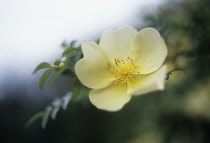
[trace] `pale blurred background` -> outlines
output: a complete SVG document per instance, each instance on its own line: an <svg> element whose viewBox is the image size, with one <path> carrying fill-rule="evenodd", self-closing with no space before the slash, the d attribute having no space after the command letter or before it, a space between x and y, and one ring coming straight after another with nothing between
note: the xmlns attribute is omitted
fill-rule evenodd
<svg viewBox="0 0 210 143"><path fill-rule="evenodd" d="M210 82L209 78L210 66L210 2L207 0L149 0L145 1L141 0L58 0L0 0L0 130L0 143L34 142L67 143L71 142L76 143L114 143L118 142L125 143L210 143ZM38 88L38 82L42 72L32 76L33 69L40 63L45 61L51 63L56 59L61 58L61 54L64 49L62 46L63 41L69 42L76 39L78 45L82 42L91 40L96 41L105 29L116 29L124 25L130 25L139 30L142 28L150 26L158 29L166 42L169 52L166 63L170 69L179 68L184 69L184 72L180 71L174 72L168 81L166 81L166 89L142 96L134 97L121 111L114 113L102 112L91 105L87 97L81 100L73 102L68 106L68 110L59 112L55 121L50 120L45 130L41 129L40 122L37 122L28 129L25 128L25 124L31 116L45 108L54 98L64 96L70 89L70 78L67 76L60 77L53 88L47 83L42 92Z"/></svg>
<svg viewBox="0 0 210 143"><path fill-rule="evenodd" d="M60 48L63 41L68 41L77 40L78 44L85 41L96 40L102 33L105 29L115 29L125 25L139 26L143 22L142 17L145 13L154 12L160 4L164 2L164 0L150 0L146 1L136 0L64 0L28 0L30 1L22 0L0 0L0 59L1 57L0 63L1 67L0 74L0 99L4 96L5 86L10 87L6 91L12 88L23 84L29 82L23 86L27 86L36 80L31 74L35 67L40 63L44 61L51 62L56 58L58 58L63 50L64 49ZM31 91L30 87L25 89L30 95Z"/></svg>

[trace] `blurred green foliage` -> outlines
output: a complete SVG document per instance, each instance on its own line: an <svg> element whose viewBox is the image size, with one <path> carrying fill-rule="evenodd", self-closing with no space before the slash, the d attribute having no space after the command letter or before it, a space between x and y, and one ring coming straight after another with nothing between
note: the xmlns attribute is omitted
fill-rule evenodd
<svg viewBox="0 0 210 143"><path fill-rule="evenodd" d="M145 16L146 23L145 27L151 26L159 30L167 44L169 53L165 63L168 65L169 70L174 71L173 69L184 69L184 72L175 72L168 82L166 82L166 89L162 92L157 92L137 97L133 97L132 101L121 111L116 113L109 113L102 111L95 111L91 117L86 117L90 115L79 115L85 120L96 120L96 124L100 130L105 130L105 133L96 131L86 134L96 134L102 137L100 142L114 142L149 143L189 143L195 143L208 142L209 138L205 136L209 134L210 125L208 123L210 120L210 114L208 110L210 107L210 97L208 96L209 90L208 85L210 85L209 75L210 69L209 65L210 61L210 5L209 1L201 0L194 0L192 1L189 0L185 1L171 1L161 6L155 15L149 15ZM68 55L64 60L64 66L69 66L69 63L72 53L75 49L71 46L65 49L62 56ZM72 89L74 90L81 91L83 87L77 88L79 83L77 82ZM88 97L88 92L81 93L77 95L83 97ZM86 125L81 127L81 123L78 123L78 128L85 128ZM203 124L207 124L207 127L203 128ZM83 141L79 137L74 139ZM72 60L74 65L76 60ZM172 74L171 71L168 75ZM43 89L43 83L41 87Z"/></svg>
<svg viewBox="0 0 210 143"><path fill-rule="evenodd" d="M130 142L135 143L175 143L197 143L210 142L209 133L210 135L210 94L209 96L210 90L209 88L210 82L209 74L210 70L210 1L204 0L188 0L184 1L171 1L161 6L155 15L149 15L145 17L146 24L145 27L150 26L159 30L166 42L169 52L166 63L170 69L179 68L184 69L184 72L176 72L171 76L170 80L166 82L166 88L164 92L155 93L145 96L144 98L138 97L140 102L142 101L144 105L142 111L152 107L154 108L150 111L153 117L150 117L146 119L140 119L143 123L138 125L140 129L136 132L143 131L135 139ZM152 126L147 125L148 122L152 123ZM146 130L142 129L146 126Z"/></svg>

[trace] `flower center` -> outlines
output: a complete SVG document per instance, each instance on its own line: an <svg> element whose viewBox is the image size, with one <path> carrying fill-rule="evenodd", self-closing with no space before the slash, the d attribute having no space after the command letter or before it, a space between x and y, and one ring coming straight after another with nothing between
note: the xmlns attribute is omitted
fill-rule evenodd
<svg viewBox="0 0 210 143"><path fill-rule="evenodd" d="M108 69L115 78L115 83L118 84L122 84L126 83L130 80L134 80L135 76L134 75L139 73L139 66L137 66L135 65L133 60L129 57L128 58L124 60L120 60L115 58L114 61L114 66L109 65L108 68Z"/></svg>

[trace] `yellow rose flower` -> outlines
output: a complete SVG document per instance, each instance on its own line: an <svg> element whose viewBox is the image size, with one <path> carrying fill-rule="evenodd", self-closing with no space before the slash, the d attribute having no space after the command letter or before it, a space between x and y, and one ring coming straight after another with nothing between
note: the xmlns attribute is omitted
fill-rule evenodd
<svg viewBox="0 0 210 143"><path fill-rule="evenodd" d="M138 32L133 27L129 26L125 26L120 28L115 31L111 30L106 31L102 34L99 45L93 42L85 42L81 45L84 58L78 61L75 66L75 70L76 74L81 82L86 86L93 89L89 95L90 100L97 108L109 111L115 111L119 110L131 99L132 95L139 95L158 90L164 90L164 80L166 72L166 66L161 66L163 63L167 54L167 49L164 41L160 35L158 31L153 28L145 28Z"/></svg>

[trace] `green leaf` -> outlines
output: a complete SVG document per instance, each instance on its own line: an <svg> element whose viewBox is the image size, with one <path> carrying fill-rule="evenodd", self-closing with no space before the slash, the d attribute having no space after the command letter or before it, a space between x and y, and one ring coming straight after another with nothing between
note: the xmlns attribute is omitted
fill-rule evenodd
<svg viewBox="0 0 210 143"><path fill-rule="evenodd" d="M60 108L62 103L60 99L57 99L53 101L52 105L53 109L51 114L51 118L54 120L56 118L57 112L58 112Z"/></svg>
<svg viewBox="0 0 210 143"><path fill-rule="evenodd" d="M100 38L96 40L96 43L99 44L100 42Z"/></svg>
<svg viewBox="0 0 210 143"><path fill-rule="evenodd" d="M55 73L51 81L50 82L51 86L54 86L54 84L57 79L64 71L68 69L67 67L62 67L64 68L59 69L59 71Z"/></svg>
<svg viewBox="0 0 210 143"><path fill-rule="evenodd" d="M51 115L51 117L54 121L56 118L57 112L59 111L60 107L57 107L53 109Z"/></svg>
<svg viewBox="0 0 210 143"><path fill-rule="evenodd" d="M68 54L73 51L81 51L81 47L75 47L77 48L73 47L69 47L67 48L63 51L62 56L64 56Z"/></svg>
<svg viewBox="0 0 210 143"><path fill-rule="evenodd" d="M82 55L82 51L78 51L76 54L75 61L79 61L77 60L81 59Z"/></svg>
<svg viewBox="0 0 210 143"><path fill-rule="evenodd" d="M72 52L70 52L66 58L65 62L64 63L65 66L68 66L69 61L71 57L74 52L73 50Z"/></svg>
<svg viewBox="0 0 210 143"><path fill-rule="evenodd" d="M40 64L39 64L33 72L34 75L37 71L38 71L42 69L51 67L52 66L48 63L44 62Z"/></svg>
<svg viewBox="0 0 210 143"><path fill-rule="evenodd" d="M54 66L60 66L58 65L62 62L59 60L55 60L53 63Z"/></svg>
<svg viewBox="0 0 210 143"><path fill-rule="evenodd" d="M72 96L72 92L68 92L62 99L63 101L63 105L62 106L63 110L66 110L69 102Z"/></svg>
<svg viewBox="0 0 210 143"><path fill-rule="evenodd" d="M48 77L54 69L55 68L51 68L47 70L46 70L41 77L39 83L39 87L42 91L44 86L44 85Z"/></svg>
<svg viewBox="0 0 210 143"><path fill-rule="evenodd" d="M26 128L28 128L36 121L41 118L45 115L45 111L42 111L37 113L33 116L32 116L26 124Z"/></svg>
<svg viewBox="0 0 210 143"><path fill-rule="evenodd" d="M56 99L52 102L52 106L56 108L61 106L61 100L60 99Z"/></svg>
<svg viewBox="0 0 210 143"><path fill-rule="evenodd" d="M62 57L61 60L61 62L65 62L66 58L67 57Z"/></svg>
<svg viewBox="0 0 210 143"><path fill-rule="evenodd" d="M73 47L75 45L76 41L74 40L70 42L70 47Z"/></svg>
<svg viewBox="0 0 210 143"><path fill-rule="evenodd" d="M41 125L44 130L46 127L47 122L49 118L49 116L52 110L52 107L50 106L49 105L46 109L45 113L42 119Z"/></svg>
<svg viewBox="0 0 210 143"><path fill-rule="evenodd" d="M66 48L63 52L62 55L63 56L70 53L71 52L75 50L75 48L71 47Z"/></svg>

